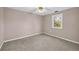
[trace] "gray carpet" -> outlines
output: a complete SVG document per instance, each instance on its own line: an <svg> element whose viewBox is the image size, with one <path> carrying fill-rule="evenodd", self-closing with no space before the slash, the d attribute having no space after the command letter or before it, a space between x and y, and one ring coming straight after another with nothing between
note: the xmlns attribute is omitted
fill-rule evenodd
<svg viewBox="0 0 79 59"><path fill-rule="evenodd" d="M63 40L53 37L43 34L39 35L33 36L32 37L24 38L22 39L9 42L3 44L1 51L79 51L79 45L77 44L76 44Z"/></svg>

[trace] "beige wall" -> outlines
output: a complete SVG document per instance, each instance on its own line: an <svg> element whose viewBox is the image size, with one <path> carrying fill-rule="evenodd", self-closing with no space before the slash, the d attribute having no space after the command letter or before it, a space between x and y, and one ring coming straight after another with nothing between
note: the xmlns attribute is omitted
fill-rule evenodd
<svg viewBox="0 0 79 59"><path fill-rule="evenodd" d="M1 46L1 45L3 41L3 8L0 8L0 48Z"/></svg>
<svg viewBox="0 0 79 59"><path fill-rule="evenodd" d="M74 41L78 41L79 43L79 35L78 37L79 33L78 34L79 30L79 23L78 25L79 19L79 8L71 8L71 9L60 12L61 14L62 12L64 16L63 25L63 29L53 29L52 26L52 22L51 17L53 14L52 15L48 15L43 17L39 16L24 12L11 9L7 8L4 8L4 38L6 40L8 40L21 37L26 36L31 34L40 33L43 31L45 33L47 33L51 35L59 36L60 37L69 39ZM0 34L0 43L3 39L3 10L1 7L0 9L0 29L1 27Z"/></svg>
<svg viewBox="0 0 79 59"><path fill-rule="evenodd" d="M52 35L57 36L68 39L75 41L78 41L79 43L79 8L71 8L71 9L60 12L61 14L62 12L64 16L63 23L63 29L53 29L52 26L52 19L51 18L53 14L52 15L48 15L43 18L43 23L44 21L43 25L43 29L44 33L46 33Z"/></svg>
<svg viewBox="0 0 79 59"><path fill-rule="evenodd" d="M4 36L5 40L8 40L16 38L22 37L33 34L37 33L41 33L42 29L41 30L42 24L42 17L40 16L35 15L28 13L24 12L11 9L7 8L5 8L4 11L5 15L4 26Z"/></svg>

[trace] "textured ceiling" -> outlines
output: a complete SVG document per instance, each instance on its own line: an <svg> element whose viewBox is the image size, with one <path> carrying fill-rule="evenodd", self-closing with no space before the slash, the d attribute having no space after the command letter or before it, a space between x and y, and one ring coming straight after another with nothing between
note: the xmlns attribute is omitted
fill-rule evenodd
<svg viewBox="0 0 79 59"><path fill-rule="evenodd" d="M42 13L36 12L36 8L34 7L9 7L9 8L18 10L27 12L39 15L45 15L53 13L56 11L61 11L66 10L72 8L70 7L45 7L46 11Z"/></svg>

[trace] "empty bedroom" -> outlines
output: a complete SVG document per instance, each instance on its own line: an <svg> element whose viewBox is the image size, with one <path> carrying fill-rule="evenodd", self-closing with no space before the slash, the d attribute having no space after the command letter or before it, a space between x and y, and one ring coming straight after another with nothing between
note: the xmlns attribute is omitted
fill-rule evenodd
<svg viewBox="0 0 79 59"><path fill-rule="evenodd" d="M0 7L0 51L79 51L79 7Z"/></svg>

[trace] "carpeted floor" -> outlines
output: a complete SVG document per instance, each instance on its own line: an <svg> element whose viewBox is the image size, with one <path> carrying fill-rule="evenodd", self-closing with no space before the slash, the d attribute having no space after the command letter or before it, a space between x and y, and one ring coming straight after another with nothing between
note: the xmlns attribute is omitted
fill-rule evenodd
<svg viewBox="0 0 79 59"><path fill-rule="evenodd" d="M53 37L43 34L39 35L33 36L32 37L24 38L22 39L9 42L3 44L1 51L79 51L79 45L77 44L76 44L63 40Z"/></svg>

